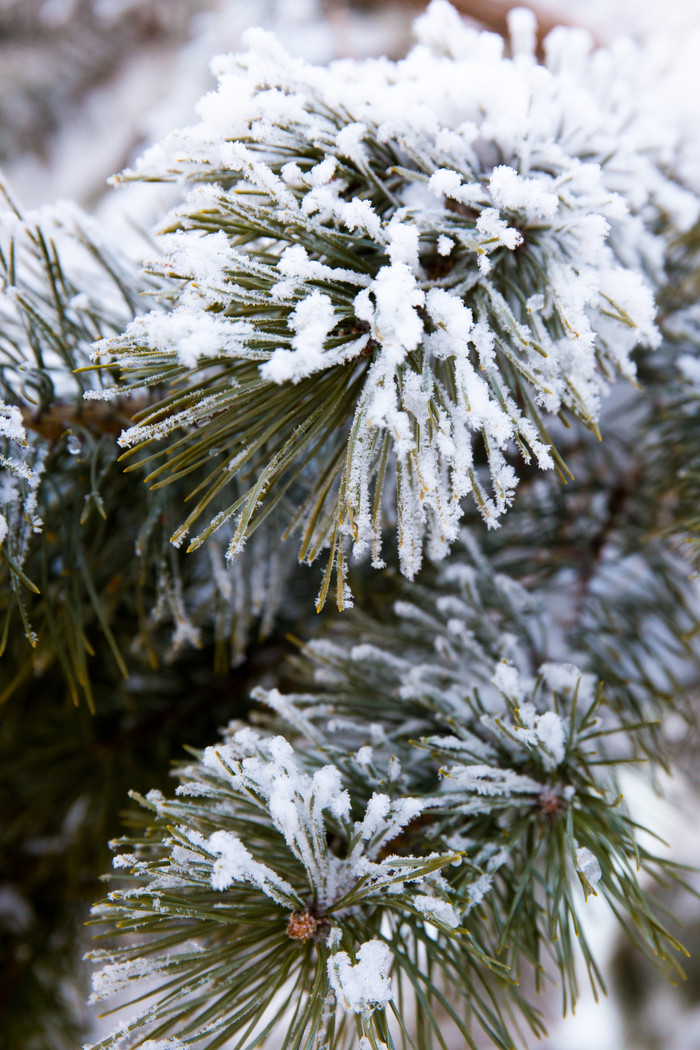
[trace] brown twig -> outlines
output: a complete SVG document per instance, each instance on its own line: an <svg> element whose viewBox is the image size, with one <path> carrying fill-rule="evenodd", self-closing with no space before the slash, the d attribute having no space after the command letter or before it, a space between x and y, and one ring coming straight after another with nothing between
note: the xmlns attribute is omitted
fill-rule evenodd
<svg viewBox="0 0 700 1050"><path fill-rule="evenodd" d="M574 23L563 15L550 9L538 0L497 0L451 0L452 4L460 13L478 23L485 28L508 38L508 14L511 9L520 6L527 6L535 14L537 22L537 42L540 58L543 51L543 42L548 33L557 26L581 26L581 23ZM398 6L410 7L417 11L426 7L426 0L393 0ZM596 44L601 43L591 26L582 26L590 31ZM357 6L371 6L360 0Z"/></svg>
<svg viewBox="0 0 700 1050"><path fill-rule="evenodd" d="M37 413L33 406L21 406L24 426L49 441L58 441L67 431L76 426L100 433L117 437L126 425L131 423L130 417L146 408L148 403L144 397L107 402L77 402L55 403L45 410Z"/></svg>

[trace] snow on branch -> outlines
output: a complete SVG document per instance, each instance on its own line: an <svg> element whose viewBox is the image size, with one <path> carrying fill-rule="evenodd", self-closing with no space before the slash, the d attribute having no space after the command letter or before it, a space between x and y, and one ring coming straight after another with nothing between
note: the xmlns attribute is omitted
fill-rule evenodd
<svg viewBox="0 0 700 1050"><path fill-rule="evenodd" d="M311 684L306 693L286 695L258 688L253 695L273 712L257 712L258 727L232 722L223 741L177 772L181 782L172 799L155 790L137 799L150 812L148 829L114 843L120 886L95 908L95 921L115 933L134 932L95 956L104 964L95 979L95 996L129 987L138 1003L147 991L150 1003L99 1045L99 1049L137 1046L149 1034L184 1036L193 1010L206 1010L207 1026L196 1038L231 1037L248 1025L248 1035L293 1029L301 1044L313 1027L333 1050L382 1037L389 1011L414 998L418 1030L438 1024L435 1014L444 987L482 1023L484 1002L520 1010L536 1029L533 1012L502 979L530 964L540 972L553 961L568 999L577 1000L574 953L583 952L595 988L598 971L581 921L582 893L605 897L636 942L670 974L678 971L673 952L680 946L653 914L638 872L674 877L673 863L648 851L620 800L615 764L634 759L636 725L626 726L606 707L604 691L574 664L544 663L536 675L493 654L506 647L504 605L523 610L523 595L499 582L499 594L467 563L452 562L452 576L469 582L472 606L441 584L436 601L398 602L398 614L366 635L340 634L306 648ZM489 604L501 608L498 624L476 635ZM309 1007L289 1015L289 981ZM486 1032L501 1050L512 1045L501 1017L503 1039ZM419 621L423 645L412 645L411 626ZM620 729L624 740L617 752L608 739ZM499 980L496 999L483 987ZM441 645L446 630L454 644ZM221 997L222 981L232 993Z"/></svg>
<svg viewBox="0 0 700 1050"><path fill-rule="evenodd" d="M93 954L102 965L93 978L96 1000L127 989L140 999L144 980L156 999L100 1043L100 1048L140 1045L148 1033L184 1035L183 1015L208 1001L208 1023L199 1036L288 1027L286 983L290 977L309 998L310 1010L293 1021L300 1035L311 1028L337 1046L351 1046L342 1023L335 1032L335 1012L356 1014L361 1033L374 1039L395 991L391 972L408 964L399 957L406 948L397 930L407 912L414 912L414 927L435 942L461 925L462 907L439 872L462 861L458 853L448 848L416 857L388 849L423 809L413 797L373 793L362 806L362 788L346 783L335 765L321 765L301 747L295 749L284 737L264 735L247 727L231 734L223 745L206 749L200 761L180 771L182 782L172 800L153 790L138 800L151 811L155 824L140 844L127 838L114 843L121 886L94 908L97 922L137 928L137 939ZM220 998L221 978L239 984L240 996ZM481 954L473 944L471 964L481 965ZM179 988L176 1000L168 992L174 978ZM365 814L353 821L351 803Z"/></svg>
<svg viewBox="0 0 700 1050"><path fill-rule="evenodd" d="M207 448L231 477L251 468L257 480L231 511L239 516L228 554L236 556L265 504L296 484L290 529L301 531L300 557L311 562L325 546L331 559L318 602L325 600L332 565L338 573L338 605L347 603L344 561L347 544L381 564L381 530L392 484L402 571L411 578L420 568L426 539L432 556L443 556L457 535L464 497L474 499L486 523L494 528L513 500L518 478L511 453L567 473L545 428L546 417L565 413L596 430L602 397L616 375L634 378L633 349L658 345L653 289L660 276L664 224L686 229L698 212L697 200L669 175L668 147L615 78L615 55L591 48L581 31L558 29L547 38L545 65L536 63L526 13L513 20L513 56L506 57L500 38L468 29L445 0L435 0L416 25L420 42L403 62L344 60L319 69L291 56L267 32L249 31L247 53L216 60L219 84L199 105L200 122L149 151L124 179L180 179L193 190L163 225L166 253L154 269L176 283L167 310L157 309L105 346L127 374L147 383L168 381L182 396L158 406L120 439L128 450L162 438L182 449L172 466L164 459L157 475L193 470ZM206 510L206 490L177 535L178 542ZM197 547L220 525L215 520L191 541Z"/></svg>

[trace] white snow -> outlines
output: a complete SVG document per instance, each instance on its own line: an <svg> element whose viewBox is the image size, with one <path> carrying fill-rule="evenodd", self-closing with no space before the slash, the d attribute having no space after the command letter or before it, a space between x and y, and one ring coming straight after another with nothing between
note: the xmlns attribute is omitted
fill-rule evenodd
<svg viewBox="0 0 700 1050"><path fill-rule="evenodd" d="M365 745L358 750L355 757L356 762L361 766L367 766L372 762L373 756L373 749L370 745Z"/></svg>
<svg viewBox="0 0 700 1050"><path fill-rule="evenodd" d="M401 568L409 577L419 570L425 542L435 556L444 556L458 531L464 497L473 496L487 525L495 527L514 499L518 472L505 455L517 439L542 470L554 467L552 453L505 380L502 361L516 370L540 410L553 414L565 409L592 427L613 375L634 376L634 348L658 345L653 293L666 247L664 222L669 210L687 226L698 208L675 166L678 139L629 92L628 78L643 79L644 54L635 48L593 51L580 33L562 28L550 36L545 65L533 61L533 16L521 9L511 11L512 57L506 57L499 37L469 29L448 4L435 1L417 23L419 43L403 61L352 59L317 68L290 54L270 35L257 30L246 35L247 52L217 60L218 88L201 101L198 124L172 135L134 169L145 177L178 177L201 185L169 218L182 226L158 267L189 279L167 321L156 313L128 336L161 352L196 370L217 354L256 362L264 381L291 384L364 355L372 355L356 405L343 512L358 556L369 547L380 564L378 526L372 510L373 451L388 433L402 493L396 515ZM305 233L240 247L226 226L231 213L245 216L247 209ZM387 171L383 148L395 151L402 176L382 198L373 182ZM257 317L251 306L275 300L289 332L286 338L264 309ZM162 437L174 428L163 419L132 434L137 440ZM476 468L475 443L486 447L490 481ZM446 272L434 278L421 258L442 255ZM357 320L370 325L369 337L330 336L356 327ZM437 382L437 360L445 363L451 382ZM122 363L131 364L127 344L116 350ZM335 266L332 242L342 249L342 266ZM308 165L309 142L323 149ZM217 183L234 175L239 180L225 190ZM367 251L379 266L366 272ZM242 292L251 276L259 290Z"/></svg>
<svg viewBox="0 0 700 1050"><path fill-rule="evenodd" d="M410 797L392 799L385 794L375 792L368 803L363 818L351 821L350 796L337 767L328 764L312 774L305 772L292 746L283 737L261 738L248 729L237 732L225 746L205 749L204 765L227 779L234 790L252 794L258 798L290 850L303 866L316 900L322 905L329 905L345 895L361 876L370 874L378 892L393 880L374 859L424 807L420 800ZM217 832L208 840L207 849L217 854L210 878L215 889L226 889L235 881L250 881L273 899L294 907L294 890L267 866L253 857L237 836L230 832ZM337 858L327 848L328 815L344 825L351 847L346 858ZM420 868L421 858L407 858ZM411 873L407 868L405 877L410 879Z"/></svg>
<svg viewBox="0 0 700 1050"><path fill-rule="evenodd" d="M543 663L539 670L552 691L564 694L568 693L572 695L576 693L580 704L585 705L591 702L595 691L596 681L595 676L589 673L583 673L575 664L555 663Z"/></svg>
<svg viewBox="0 0 700 1050"><path fill-rule="evenodd" d="M362 166L368 160L368 152L362 143L367 133L367 128L365 124L359 121L344 126L336 135L336 144L339 155L346 157L355 162L358 166Z"/></svg>
<svg viewBox="0 0 700 1050"><path fill-rule="evenodd" d="M497 666L491 681L505 695L515 699L521 699L524 694L524 690L517 668L503 660Z"/></svg>
<svg viewBox="0 0 700 1050"><path fill-rule="evenodd" d="M437 249L439 254L443 256L448 256L454 247L455 246L455 242L444 234L440 234L437 243Z"/></svg>
<svg viewBox="0 0 700 1050"><path fill-rule="evenodd" d="M489 180L489 191L496 202L506 209L521 212L530 220L553 220L559 206L559 197L550 190L550 184L543 178L525 178L509 165L500 165L494 168Z"/></svg>
<svg viewBox="0 0 700 1050"><path fill-rule="evenodd" d="M453 196L462 184L462 178L455 170L446 168L440 168L431 175L428 184L431 191L438 197L445 196Z"/></svg>
<svg viewBox="0 0 700 1050"><path fill-rule="evenodd" d="M519 774L510 769L505 769L494 766L473 764L469 765L460 764L449 767L443 772L449 781L448 788L487 797L504 797L524 795L539 795L543 786L530 777Z"/></svg>
<svg viewBox="0 0 700 1050"><path fill-rule="evenodd" d="M582 874L590 886L593 887L599 882L602 876L602 872L600 864L597 858L589 849L584 847L576 849L576 870Z"/></svg>
<svg viewBox="0 0 700 1050"><path fill-rule="evenodd" d="M565 759L566 729L559 715L552 711L548 711L538 716L536 720L536 731L539 743L550 758L546 765L558 766Z"/></svg>
<svg viewBox="0 0 700 1050"><path fill-rule="evenodd" d="M220 891L228 889L234 882L251 882L282 906L293 907L300 903L291 886L267 866L255 860L238 836L229 831L217 831L210 836L206 845L218 858L213 864L211 876L211 887Z"/></svg>
<svg viewBox="0 0 700 1050"><path fill-rule="evenodd" d="M89 999L91 1004L107 999L129 986L131 982L157 975L160 969L159 962L149 955L131 960L106 965L100 970L93 973L91 977L92 992Z"/></svg>
<svg viewBox="0 0 700 1050"><path fill-rule="evenodd" d="M188 1050L188 1046L177 1038L172 1037L164 1040L148 1040L142 1044L142 1050Z"/></svg>
<svg viewBox="0 0 700 1050"><path fill-rule="evenodd" d="M417 895L413 900L414 906L428 919L434 919L439 922L454 929L458 928L461 922L460 917L452 904L439 898L425 895Z"/></svg>
<svg viewBox="0 0 700 1050"><path fill-rule="evenodd" d="M528 746L536 750L543 763L545 769L550 770L556 768L564 759L566 751L567 730L560 716L555 711L547 711L539 715L533 703L522 703L517 710L521 725L509 725L509 732Z"/></svg>
<svg viewBox="0 0 700 1050"><path fill-rule="evenodd" d="M296 382L325 366L323 356L327 337L335 323L335 317L332 299L327 295L317 290L298 303L289 318L289 324L296 334L292 337L292 350L277 349L269 360L261 369L262 374L277 384L288 380Z"/></svg>
<svg viewBox="0 0 700 1050"><path fill-rule="evenodd" d="M368 1012L387 1005L393 997L393 988L389 973L391 968L392 956L389 947L381 941L374 940L363 943L357 953L357 962L353 964L348 954L343 951L337 952L328 959L328 975L331 986L340 1004L349 1012L359 1013Z"/></svg>
<svg viewBox="0 0 700 1050"><path fill-rule="evenodd" d="M536 41L537 18L533 11L523 7L513 7L508 12L508 31L514 56L523 56L534 60Z"/></svg>
<svg viewBox="0 0 700 1050"><path fill-rule="evenodd" d="M26 444L26 432L24 428L21 410L16 405L7 405L0 402L0 436L7 438L21 446Z"/></svg>

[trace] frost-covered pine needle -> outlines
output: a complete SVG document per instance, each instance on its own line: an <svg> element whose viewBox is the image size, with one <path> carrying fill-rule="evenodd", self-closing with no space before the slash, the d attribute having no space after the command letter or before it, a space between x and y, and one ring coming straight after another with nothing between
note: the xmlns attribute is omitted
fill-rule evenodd
<svg viewBox="0 0 700 1050"><path fill-rule="evenodd" d="M256 29L247 35L248 52L218 60L219 88L201 100L199 123L150 150L125 178L180 180L195 187L164 223L166 253L153 268L175 284L165 303L100 350L134 383L167 383L168 395L120 437L125 450L165 442L149 459L151 483L186 475L210 455L212 470L189 516L173 537L178 544L203 516L211 498L235 476L249 478L247 492L190 540L195 547L235 514L237 525L228 553L234 558L262 515L284 495L290 502L289 530L301 533L300 558L311 563L325 547L331 550L318 604L325 600L333 566L338 574L338 605L348 603L344 564L349 547L380 565L383 522L395 519L401 570L412 578L420 567L426 541L433 557L444 556L457 534L465 496L474 499L485 522L493 528L513 501L518 477L513 452L567 475L545 427L546 417L564 413L596 429L602 397L616 375L634 378L633 350L658 345L653 299L669 216L685 230L697 216L697 201L669 175L668 149L658 146L657 130L615 81L614 54L594 52L581 32L557 30L548 38L544 66L528 50L523 14L511 58L499 38L467 28L445 0L435 0L416 26L419 42L405 60L345 60L319 69L287 54L272 36Z"/></svg>

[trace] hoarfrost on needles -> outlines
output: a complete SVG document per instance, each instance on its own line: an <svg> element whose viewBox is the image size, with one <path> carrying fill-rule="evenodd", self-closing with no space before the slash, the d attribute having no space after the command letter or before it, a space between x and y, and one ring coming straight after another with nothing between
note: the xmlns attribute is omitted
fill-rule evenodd
<svg viewBox="0 0 700 1050"><path fill-rule="evenodd" d="M235 882L250 882L257 886L266 894L284 906L295 906L298 902L291 886L268 867L254 859L237 835L227 831L218 831L209 836L208 845L217 858L212 867L211 881L212 889L225 890Z"/></svg>
<svg viewBox="0 0 700 1050"><path fill-rule="evenodd" d="M469 29L445 0L434 0L417 23L419 43L402 62L347 59L319 69L291 56L268 33L247 33L247 53L219 60L219 86L199 104L200 124L176 134L137 165L136 174L147 178L176 176L202 184L170 218L168 227L181 226L159 267L187 279L174 312L142 320L111 348L124 363L138 338L196 371L222 355L257 367L263 380L275 386L294 384L353 362L362 365L354 404L347 407L350 432L335 526L359 554L370 546L379 566L380 518L371 512L379 449L387 441L400 491L397 518L401 570L411 578L420 567L425 539L434 558L444 556L457 535L464 497L472 496L488 526L496 527L515 497L518 473L505 455L518 444L525 459L551 470L555 461L538 415L566 411L594 428L612 376L634 377L634 349L658 344L653 292L661 274L669 207L688 225L697 215L697 203L681 184L664 128L624 91L624 77L644 78L644 53L591 52L579 32L559 28L548 38L544 65L535 61L533 17L521 8L511 13L512 57L505 57L501 39ZM129 443L160 438L170 430L160 415L158 422L129 432ZM248 459L244 454L228 466L233 475ZM488 470L478 467L477 445L485 452ZM270 236L226 233L247 227Z"/></svg>
<svg viewBox="0 0 700 1050"><path fill-rule="evenodd" d="M204 766L227 779L232 788L258 798L290 850L302 864L318 905L326 907L340 899L363 877L369 875L369 883L378 887L391 883L393 875L375 860L378 855L423 809L422 801L409 797L391 799L388 795L375 792L368 802L362 820L350 821L350 795L336 766L327 765L310 774L304 770L299 756L283 737L259 738L248 730L241 730L224 746L204 750ZM210 877L212 888L224 890L236 882L247 882L255 885L270 898L292 910L302 904L294 889L268 866L254 857L233 832L216 831L204 845L215 856ZM347 857L338 858L327 849L328 816L342 823L351 845Z"/></svg>
<svg viewBox="0 0 700 1050"><path fill-rule="evenodd" d="M177 1038L169 1038L164 1040L148 1040L142 1044L142 1050L188 1050L187 1045Z"/></svg>
<svg viewBox="0 0 700 1050"><path fill-rule="evenodd" d="M414 906L428 919L434 919L443 924L452 928L457 928L460 924L460 917L452 904L439 898L422 895L418 895L413 899Z"/></svg>

